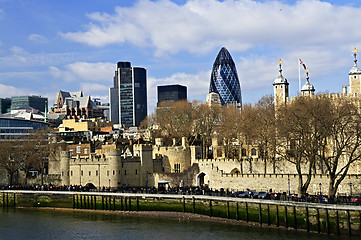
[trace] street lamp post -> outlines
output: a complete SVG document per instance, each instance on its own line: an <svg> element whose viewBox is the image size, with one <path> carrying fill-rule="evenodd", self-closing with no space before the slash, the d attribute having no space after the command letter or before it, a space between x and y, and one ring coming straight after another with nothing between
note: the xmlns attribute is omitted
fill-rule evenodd
<svg viewBox="0 0 361 240"><path fill-rule="evenodd" d="M350 196L352 196L352 182L349 183L350 187Z"/></svg>
<svg viewBox="0 0 361 240"><path fill-rule="evenodd" d="M109 193L110 191L110 178L109 180Z"/></svg>
<svg viewBox="0 0 361 240"><path fill-rule="evenodd" d="M320 191L320 203L322 203L322 185L323 184L319 183Z"/></svg>
<svg viewBox="0 0 361 240"><path fill-rule="evenodd" d="M184 184L185 186L184 180L183 178L182 181L182 191L183 195L185 191L185 187Z"/></svg>
<svg viewBox="0 0 361 240"><path fill-rule="evenodd" d="M148 179L146 179L146 193L148 193Z"/></svg>
<svg viewBox="0 0 361 240"><path fill-rule="evenodd" d="M288 178L288 196L290 196L290 178Z"/></svg>

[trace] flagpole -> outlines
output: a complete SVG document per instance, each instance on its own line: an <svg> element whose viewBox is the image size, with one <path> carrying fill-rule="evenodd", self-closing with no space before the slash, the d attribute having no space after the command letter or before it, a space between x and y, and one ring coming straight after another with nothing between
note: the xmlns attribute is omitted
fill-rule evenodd
<svg viewBox="0 0 361 240"><path fill-rule="evenodd" d="M300 68L300 64L301 66L300 61L298 57L298 64L299 68L298 66L299 76L299 95L301 92L301 83Z"/></svg>

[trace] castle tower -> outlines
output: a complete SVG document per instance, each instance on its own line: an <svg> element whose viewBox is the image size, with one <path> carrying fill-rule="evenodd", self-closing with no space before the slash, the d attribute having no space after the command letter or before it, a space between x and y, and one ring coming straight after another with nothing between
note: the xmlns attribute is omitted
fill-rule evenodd
<svg viewBox="0 0 361 240"><path fill-rule="evenodd" d="M355 47L353 51L354 55L354 65L351 69L349 73L349 84L350 88L349 90L350 96L358 97L361 93L361 71L359 67L357 65L357 53L358 51Z"/></svg>
<svg viewBox="0 0 361 240"><path fill-rule="evenodd" d="M153 153L153 148L151 145L139 144L138 144L133 146L133 151L135 155L140 157L141 164L140 165L140 170L139 185L142 186L147 185L148 179L148 174L153 172L154 165L153 164L153 156L152 151Z"/></svg>
<svg viewBox="0 0 361 240"><path fill-rule="evenodd" d="M304 96L313 96L315 91L314 85L310 84L309 79L309 69L307 69L306 76L306 82L303 86L301 90L301 95Z"/></svg>
<svg viewBox="0 0 361 240"><path fill-rule="evenodd" d="M289 90L288 88L289 84L286 78L283 77L282 72L282 65L283 61L281 60L280 59L279 68L279 76L275 79L273 84L274 88L274 99L275 105L276 107L282 105L280 104L285 104L289 95Z"/></svg>
<svg viewBox="0 0 361 240"><path fill-rule="evenodd" d="M108 184L105 184L103 180L103 186L106 185L105 186L109 185L112 188L117 188L118 186L118 182L122 181L121 180L121 176L119 172L121 159L121 151L119 150L110 150L109 153L109 167L108 165L109 172L109 176L107 176L108 180Z"/></svg>
<svg viewBox="0 0 361 240"><path fill-rule="evenodd" d="M70 152L68 151L61 151L60 156L60 167L61 173L62 185L70 185L70 176L69 172L70 166Z"/></svg>

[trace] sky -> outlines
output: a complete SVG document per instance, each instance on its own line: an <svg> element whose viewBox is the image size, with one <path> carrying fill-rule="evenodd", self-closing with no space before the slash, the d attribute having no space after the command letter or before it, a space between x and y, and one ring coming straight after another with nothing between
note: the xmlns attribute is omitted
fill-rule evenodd
<svg viewBox="0 0 361 240"><path fill-rule="evenodd" d="M218 52L223 46L228 49L236 65L241 85L243 103L255 103L264 95L273 94L273 81L278 75L279 58L283 61L283 74L290 82L290 96L297 96L299 89L299 57L310 70L309 75L311 84L316 88L316 93L341 92L342 86L348 85L348 73L353 65L352 49L361 47L361 0L341 1L295 0L226 0L222 1L212 0L105 0L74 1L70 0L0 0L0 97L7 97L25 95L40 95L48 98L51 106L58 91L82 91L93 98L100 98L102 102L108 102L109 89L113 84L113 79L117 61L129 61L134 66L147 68L148 113L153 112L157 101L157 85L180 84L188 87L188 101L198 100L204 102L209 91L210 73ZM305 82L305 71L301 70L302 86Z"/></svg>

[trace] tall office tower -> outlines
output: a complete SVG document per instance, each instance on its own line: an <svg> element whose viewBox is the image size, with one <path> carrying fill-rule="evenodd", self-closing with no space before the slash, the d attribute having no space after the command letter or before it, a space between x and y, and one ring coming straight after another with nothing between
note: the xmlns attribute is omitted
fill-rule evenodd
<svg viewBox="0 0 361 240"><path fill-rule="evenodd" d="M161 86L157 86L158 97L158 101L157 105L158 107L160 103L164 101L170 101L175 102L181 100L186 100L187 98L187 88L188 87L177 84L175 85L169 85Z"/></svg>
<svg viewBox="0 0 361 240"><path fill-rule="evenodd" d="M9 98L0 98L0 114L6 113L10 112L11 104L11 99Z"/></svg>
<svg viewBox="0 0 361 240"><path fill-rule="evenodd" d="M11 98L11 110L16 110L22 107L24 107L28 106L38 110L41 112L46 112L48 111L47 107L47 103L48 99L40 96L16 96Z"/></svg>
<svg viewBox="0 0 361 240"><path fill-rule="evenodd" d="M219 52L213 65L210 84L209 93L215 92L219 94L221 103L222 105L231 104L236 104L240 108L242 104L241 93L241 89L235 64L230 54L224 46Z"/></svg>
<svg viewBox="0 0 361 240"><path fill-rule="evenodd" d="M126 127L139 126L142 120L144 120L147 115L147 100L146 77L146 68L132 67L130 62L118 62L114 78L114 87L109 89L110 109L110 120L115 123Z"/></svg>

